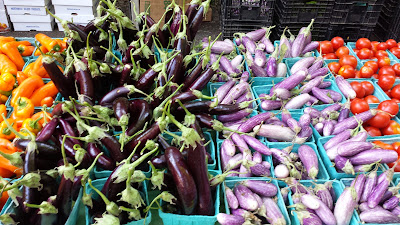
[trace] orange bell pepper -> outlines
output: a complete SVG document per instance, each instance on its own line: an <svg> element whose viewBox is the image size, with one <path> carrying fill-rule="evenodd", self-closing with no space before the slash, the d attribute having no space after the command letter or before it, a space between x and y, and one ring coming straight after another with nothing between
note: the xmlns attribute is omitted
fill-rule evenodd
<svg viewBox="0 0 400 225"><path fill-rule="evenodd" d="M38 89L44 85L44 83L41 77L36 75L34 75L29 77L16 88L12 91L12 96L10 104L14 107L14 106L19 98L22 97L31 97L33 93L36 89Z"/></svg>
<svg viewBox="0 0 400 225"><path fill-rule="evenodd" d="M44 97L40 103L40 106L44 106L45 105L49 107L53 105L54 101L54 98L52 97L45 97L45 99Z"/></svg>
<svg viewBox="0 0 400 225"><path fill-rule="evenodd" d="M0 138L0 147L2 150L7 149L5 150L9 152L9 154L12 153L19 151L21 151L21 150L14 146L14 144L10 141L6 139L2 138Z"/></svg>
<svg viewBox="0 0 400 225"><path fill-rule="evenodd" d="M0 107L0 122L2 122L4 120L2 116L3 114L5 118L6 116L7 118L7 114L8 114L6 106L3 104L1 104ZM0 145L1 147L1 143Z"/></svg>
<svg viewBox="0 0 400 225"><path fill-rule="evenodd" d="M34 106L31 101L31 100L25 97L20 97L17 101L15 106L14 107L15 116L19 118L27 118L31 117L34 113Z"/></svg>
<svg viewBox="0 0 400 225"><path fill-rule="evenodd" d="M38 118L42 118L38 121L41 126L44 127L44 125L52 119L51 114L48 112L41 111L36 113L30 118L33 120L37 120Z"/></svg>
<svg viewBox="0 0 400 225"><path fill-rule="evenodd" d="M4 54L0 54L0 73L2 74L6 72L8 72L14 75L16 75L18 70L16 65L15 64L8 56Z"/></svg>
<svg viewBox="0 0 400 225"><path fill-rule="evenodd" d="M23 67L24 67L25 63L22 57L17 48L17 46L13 45L12 42L7 42L1 46L1 51L7 55L10 59L10 60L14 62L14 63L17 67L18 71L22 71Z"/></svg>
<svg viewBox="0 0 400 225"><path fill-rule="evenodd" d="M66 49L67 47L66 41L65 43L64 41L60 39L56 39L58 43L61 47L60 51L62 51Z"/></svg>
<svg viewBox="0 0 400 225"><path fill-rule="evenodd" d="M41 105L41 101L46 97L54 97L58 94L58 90L54 84L53 81L51 81L48 83L36 90L34 92L30 98L30 99L34 105L35 106L39 106ZM52 105L47 105L49 106L53 105L51 104Z"/></svg>
<svg viewBox="0 0 400 225"><path fill-rule="evenodd" d="M17 81L19 85L22 84L23 81L29 77L23 72L22 71L18 71L16 76L17 80Z"/></svg>
<svg viewBox="0 0 400 225"><path fill-rule="evenodd" d="M28 77L29 75L30 77L30 72L32 69L34 65L34 63L31 63L27 65L22 72Z"/></svg>
<svg viewBox="0 0 400 225"><path fill-rule="evenodd" d="M0 75L0 91L7 92L13 90L16 80L14 76L10 73L2 73L4 74Z"/></svg>
<svg viewBox="0 0 400 225"><path fill-rule="evenodd" d="M14 173L4 168L3 169L0 165L0 176L4 178L9 178L14 176ZM2 193L6 193L8 192L4 192ZM7 195L8 197L8 194Z"/></svg>
<svg viewBox="0 0 400 225"><path fill-rule="evenodd" d="M36 40L40 42L41 44L42 45L46 47L49 52L51 51L55 51L57 52L61 50L61 47L57 41L58 40L53 39L42 33L39 33L35 35Z"/></svg>
<svg viewBox="0 0 400 225"><path fill-rule="evenodd" d="M17 176L21 176L22 174L22 168L16 167L10 163L11 162L2 156L0 156L0 167L10 171L11 172L12 172Z"/></svg>
<svg viewBox="0 0 400 225"><path fill-rule="evenodd" d="M4 120L0 124L0 138L3 138L9 140L13 140L15 138L15 134L10 130ZM7 119L7 122L15 129L17 129L17 127L13 119ZM1 162L0 164L1 166Z"/></svg>
<svg viewBox="0 0 400 225"><path fill-rule="evenodd" d="M7 102L8 98L8 96L1 94L0 95L0 104L5 104Z"/></svg>
<svg viewBox="0 0 400 225"><path fill-rule="evenodd" d="M7 191L6 191L4 192L3 192L1 197L0 200L0 207L3 208L8 199L9 196ZM10 177L12 176L8 176L5 178Z"/></svg>
<svg viewBox="0 0 400 225"><path fill-rule="evenodd" d="M41 54L33 64L33 66L30 72L31 75L38 75L43 78L45 75L46 77L47 72L44 67L42 61L42 56Z"/></svg>
<svg viewBox="0 0 400 225"><path fill-rule="evenodd" d="M18 45L18 47L17 47L19 52L20 52L22 56L30 56L32 55L34 50L35 50L35 47L34 46Z"/></svg>
<svg viewBox="0 0 400 225"><path fill-rule="evenodd" d="M40 46L39 48L35 50L34 55L35 56L40 56L43 52L44 54L48 52L47 48L44 46Z"/></svg>
<svg viewBox="0 0 400 225"><path fill-rule="evenodd" d="M10 36L0 36L0 41L7 42L15 41L15 38Z"/></svg>

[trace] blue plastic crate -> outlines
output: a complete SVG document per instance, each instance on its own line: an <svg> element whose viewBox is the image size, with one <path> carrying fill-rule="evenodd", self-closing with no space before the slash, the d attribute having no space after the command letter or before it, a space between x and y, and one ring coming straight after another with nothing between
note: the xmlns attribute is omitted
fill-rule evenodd
<svg viewBox="0 0 400 225"><path fill-rule="evenodd" d="M317 144L319 153L322 160L326 169L327 169L329 175L331 179L332 179L353 178L357 176L357 174L361 174L359 173L355 173L354 175L350 174L342 173L337 171L333 164L327 155L325 150L323 146L326 142L332 138L332 136L327 136L329 137L323 137L318 140ZM383 164L384 169L388 169L387 165L385 164ZM378 173L382 173L382 169L378 169Z"/></svg>
<svg viewBox="0 0 400 225"><path fill-rule="evenodd" d="M214 225L217 220L216 216L217 216L220 211L220 185L218 185L214 193L214 207L215 211L213 216L191 215L183 215L168 213L163 212L160 208L158 211L159 215L162 220L164 225L189 225L187 224L194 225ZM212 176L216 176L220 173L217 171L209 171L209 172Z"/></svg>
<svg viewBox="0 0 400 225"><path fill-rule="evenodd" d="M146 225L150 224L152 218L151 213L151 211L149 211L147 217L143 219L137 221L133 221L126 224L127 225ZM147 206L149 203L146 182L142 182L142 190L140 191L143 199ZM102 178L104 179L100 179L92 181L92 185L96 188L101 191L103 187L107 180L107 178ZM86 187L86 193L92 195L90 196L94 199L99 199L100 197L89 185L87 182ZM91 221L91 215L90 215L88 206L85 206L85 215L86 225L93 224Z"/></svg>
<svg viewBox="0 0 400 225"><path fill-rule="evenodd" d="M339 181L333 180L332 181L332 187L335 193L336 199L334 199L334 202L336 202L339 197L342 193L344 189L342 185ZM316 182L318 184L323 184L327 181L318 180L316 181L300 181L301 184L307 187L314 187ZM359 220L356 210L355 209L352 218L350 222L351 225L357 225ZM296 225L300 225L301 224L299 220L298 219L296 212L293 210L292 211L291 216L295 222ZM294 203L291 197L291 196L288 197L290 205L293 205Z"/></svg>
<svg viewBox="0 0 400 225"><path fill-rule="evenodd" d="M281 211L286 221L286 223L287 225L291 225L291 221L289 215L287 211L286 206L282 197L278 183L276 180L272 180L269 178L253 178L250 180L259 180L263 181L270 182L276 186L278 187L277 200L277 204ZM225 211L225 213L230 214L230 212L227 200L226 198L225 189L224 187L226 186L232 189L233 189L238 182L243 181L241 180L228 180L223 183L222 188L223 193L224 197Z"/></svg>
<svg viewBox="0 0 400 225"><path fill-rule="evenodd" d="M318 180L329 180L329 175L321 158L318 151L316 144L312 143L305 143L302 145L306 145L312 148L316 154L318 158L318 161L319 171L316 178ZM292 145L291 143L274 143L270 142L269 144L268 142L268 147L272 148L283 149ZM292 152L297 153L298 153L298 150L301 145L299 144L294 144ZM275 177L274 170L272 170L273 177Z"/></svg>

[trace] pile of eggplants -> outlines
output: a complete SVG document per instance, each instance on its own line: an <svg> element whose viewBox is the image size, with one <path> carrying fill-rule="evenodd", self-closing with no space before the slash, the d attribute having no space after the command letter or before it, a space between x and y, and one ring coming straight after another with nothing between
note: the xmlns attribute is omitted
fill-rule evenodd
<svg viewBox="0 0 400 225"><path fill-rule="evenodd" d="M217 217L218 222L222 225L244 224L246 222L252 224L286 224L286 221L277 203L278 188L275 184L260 180L251 180L251 179L235 183L233 189L225 186L225 192L228 205L231 214L219 213Z"/></svg>

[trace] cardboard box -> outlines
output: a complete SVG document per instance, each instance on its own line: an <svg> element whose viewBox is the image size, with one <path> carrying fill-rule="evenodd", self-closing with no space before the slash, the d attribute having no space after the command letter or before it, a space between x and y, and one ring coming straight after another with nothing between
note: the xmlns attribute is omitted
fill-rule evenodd
<svg viewBox="0 0 400 225"><path fill-rule="evenodd" d="M12 23L49 23L55 20L54 19L54 18L49 15L42 16L40 15L10 15L10 19Z"/></svg>
<svg viewBox="0 0 400 225"><path fill-rule="evenodd" d="M98 0L52 0L52 4L55 5L61 5L78 6L94 6Z"/></svg>
<svg viewBox="0 0 400 225"><path fill-rule="evenodd" d="M204 22L208 22L212 21L212 9L211 6L208 10L207 14L206 15L203 20Z"/></svg>
<svg viewBox="0 0 400 225"><path fill-rule="evenodd" d="M9 20L7 14L5 10L0 10L0 32L5 32L10 31L10 25Z"/></svg>
<svg viewBox="0 0 400 225"><path fill-rule="evenodd" d="M5 10L4 0L3 2L3 0L0 0L0 10Z"/></svg>
<svg viewBox="0 0 400 225"><path fill-rule="evenodd" d="M13 23L14 31L52 31L55 23L54 20L51 22L44 22L40 23L40 22L29 23L25 22L21 23L19 22Z"/></svg>
<svg viewBox="0 0 400 225"><path fill-rule="evenodd" d="M94 15L83 15L65 14L57 14L55 15L61 18L61 19L69 21L73 21L75 23L86 24L92 20L94 19Z"/></svg>
<svg viewBox="0 0 400 225"><path fill-rule="evenodd" d="M47 15L47 13L45 7L46 6L23 6L9 5L7 6L6 6L8 14L11 15ZM47 6L48 8L51 6Z"/></svg>
<svg viewBox="0 0 400 225"><path fill-rule="evenodd" d="M96 11L95 6L76 6L58 5L54 5L55 13L58 14L64 14L83 15L95 15Z"/></svg>
<svg viewBox="0 0 400 225"><path fill-rule="evenodd" d="M49 4L50 0L4 0L4 5L8 5L21 6L45 6ZM70 0L66 0L68 1Z"/></svg>

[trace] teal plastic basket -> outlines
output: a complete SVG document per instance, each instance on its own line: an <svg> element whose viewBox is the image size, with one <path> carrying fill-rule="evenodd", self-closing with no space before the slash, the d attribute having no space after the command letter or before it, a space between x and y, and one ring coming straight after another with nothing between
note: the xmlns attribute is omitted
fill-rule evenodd
<svg viewBox="0 0 400 225"><path fill-rule="evenodd" d="M207 164L207 168L210 170L212 170L216 168L217 163L215 146L214 142L210 133L208 132L203 132L205 139L204 143L208 143L206 146L206 151L210 154L213 161L211 164ZM173 137L167 134L164 134L163 137L168 141L166 142L171 143ZM171 132L178 135L181 135L181 132Z"/></svg>
<svg viewBox="0 0 400 225"><path fill-rule="evenodd" d="M278 183L276 180L272 180L269 178L253 178L250 180L259 180L263 181L270 182L276 186L278 187L277 200L277 204L285 219L287 225L291 225L292 224L287 210L286 206L282 197ZM225 185L230 188L233 189L236 185L239 182L243 180L227 180L223 183L222 187L224 198L225 209L225 213L230 214L230 212L228 204L226 197L225 189Z"/></svg>
<svg viewBox="0 0 400 225"><path fill-rule="evenodd" d="M399 63L400 62L400 58L399 60L390 50L386 50L388 54L388 56L391 61L396 61L394 62Z"/></svg>
<svg viewBox="0 0 400 225"><path fill-rule="evenodd" d="M339 181L333 180L332 181L332 187L335 193L336 199L335 197L334 202L336 202L340 195L343 193L344 189L342 185ZM317 180L315 181L300 181L301 184L308 187L313 187L315 186L314 183L321 184L325 183L326 181L321 180ZM351 225L357 225L359 220L356 210L355 209L352 218L350 222ZM300 225L301 224L297 216L297 213L293 210L292 209L291 216L296 225ZM290 194L289 199L290 206L294 204Z"/></svg>
<svg viewBox="0 0 400 225"><path fill-rule="evenodd" d="M294 59L298 60L305 57L316 56L317 54L317 50L314 50L308 53L304 56L299 57L283 58L286 59ZM280 41L279 40L275 40L277 41L274 41L274 44L275 48L279 48Z"/></svg>
<svg viewBox="0 0 400 225"><path fill-rule="evenodd" d="M151 213L149 210L147 217L143 219L137 221L133 221L126 224L127 225L149 225L152 218ZM103 187L107 180L107 178L104 178L92 181L92 185L96 188L101 191ZM146 205L150 204L149 203L146 182L142 182L143 187L141 193L142 197L145 201ZM92 199L99 199L100 197L89 185L87 182L86 187L86 192L87 194L91 194ZM86 225L93 224L91 221L91 216L89 212L89 207L85 205L85 215Z"/></svg>
<svg viewBox="0 0 400 225"><path fill-rule="evenodd" d="M318 164L319 170L316 179L319 180L329 180L329 175L321 158L318 151L316 144L312 143L306 143L302 145L306 145L312 148L316 154L318 158ZM272 148L283 149L292 145L291 143L268 143L268 147ZM294 146L292 152L297 153L298 153L298 150L301 145L297 144L294 144ZM273 177L276 177L274 173L274 170L272 170L272 173Z"/></svg>
<svg viewBox="0 0 400 225"><path fill-rule="evenodd" d="M370 61L372 60L377 61L377 59L369 59L363 60L359 59L357 55L354 51L354 50L356 47L356 43L354 42L349 42L345 45L348 47L350 51L350 55L352 55L356 57L359 62L363 62ZM392 54L389 50L386 50L386 51L388 54L389 59L395 63L399 62L398 61L397 57ZM364 63L360 64L363 65L363 64ZM358 68L357 68L358 70L360 69Z"/></svg>
<svg viewBox="0 0 400 225"><path fill-rule="evenodd" d="M356 176L361 173L355 173L354 175L350 174L347 174L343 172L338 172L331 161L327 155L325 150L323 146L327 141L331 139L332 135L327 137L323 137L319 139L317 143L318 149L320 156L329 175L331 179L353 178L356 177ZM387 171L388 167L386 164L382 164L383 168ZM382 169L380 168L379 167L378 172L378 173L382 173Z"/></svg>
<svg viewBox="0 0 400 225"><path fill-rule="evenodd" d="M249 79L252 87L258 86L269 85L273 85L278 83L284 80L286 78L284 77L253 77Z"/></svg>
<svg viewBox="0 0 400 225"><path fill-rule="evenodd" d="M214 225L217 220L216 216L217 216L220 211L220 198L221 200L220 191L220 186L219 184L216 188L215 192L213 194L214 207L215 211L213 216L191 215L183 215L168 213L163 212L160 208L158 211L159 215L162 220L164 225ZM215 176L219 174L219 172L217 171L211 170L209 171L210 175Z"/></svg>
<svg viewBox="0 0 400 225"><path fill-rule="evenodd" d="M348 79L346 80L350 83L354 81L359 82L365 81L371 83L374 87L374 93L372 95L376 96L380 101L381 102L386 100L390 100L390 99L385 93L382 89L377 83L369 79ZM372 103L374 104L370 104L369 103L370 107L374 107L374 108L378 106L380 104L376 103Z"/></svg>

